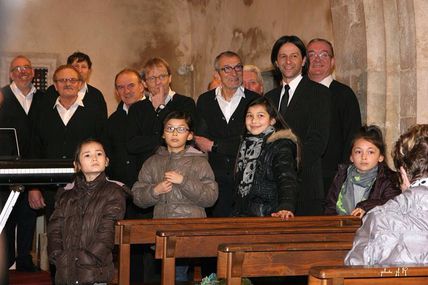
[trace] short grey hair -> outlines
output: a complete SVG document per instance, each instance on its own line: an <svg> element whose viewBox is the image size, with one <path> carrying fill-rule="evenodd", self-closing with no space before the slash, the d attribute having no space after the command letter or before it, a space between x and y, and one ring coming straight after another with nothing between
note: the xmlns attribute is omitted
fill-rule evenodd
<svg viewBox="0 0 428 285"><path fill-rule="evenodd" d="M262 85L263 85L263 78L260 70L257 66L253 65L244 65L243 71L245 72L245 71L249 72L253 72L255 73L257 78L257 82Z"/></svg>

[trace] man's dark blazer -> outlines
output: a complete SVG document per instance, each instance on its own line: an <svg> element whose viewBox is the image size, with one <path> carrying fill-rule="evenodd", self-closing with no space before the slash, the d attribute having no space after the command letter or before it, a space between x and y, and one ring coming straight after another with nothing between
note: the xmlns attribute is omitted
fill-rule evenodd
<svg viewBox="0 0 428 285"><path fill-rule="evenodd" d="M125 183L130 189L136 181L138 172L136 165L135 156L128 153L126 145L127 144L126 129L128 122L128 116L123 107L123 102L120 102L115 112L111 114L107 122L106 135L106 147L109 159L110 159L109 165L107 169L107 173L110 179L116 180Z"/></svg>
<svg viewBox="0 0 428 285"><path fill-rule="evenodd" d="M327 191L330 187L332 181L337 171L339 164L348 164L351 150L351 145L354 135L357 133L361 126L361 115L358 101L354 93L351 88L335 80L333 80L329 87L332 98L330 133L329 141L325 152L322 158L323 173L325 190Z"/></svg>
<svg viewBox="0 0 428 285"><path fill-rule="evenodd" d="M234 184L233 180L235 163L240 142L241 137L245 131L245 112L249 103L259 96L256 92L244 89L245 98L242 98L237 108L227 123L216 99L215 88L201 95L197 102L197 112L198 122L196 130L196 134L207 138L213 141L217 145L217 149L209 154L209 161L219 185L219 196L218 201L214 208L213 212L215 216L228 216L232 208L232 202L234 190Z"/></svg>
<svg viewBox="0 0 428 285"><path fill-rule="evenodd" d="M325 151L329 136L330 120L331 94L327 87L315 82L304 76L299 83L285 112L281 110L281 114L288 125L299 138L302 146L298 188L298 197L296 214L301 215L311 215L322 214L322 202L324 198L321 158ZM271 100L274 106L278 108L282 86L268 92L265 96Z"/></svg>

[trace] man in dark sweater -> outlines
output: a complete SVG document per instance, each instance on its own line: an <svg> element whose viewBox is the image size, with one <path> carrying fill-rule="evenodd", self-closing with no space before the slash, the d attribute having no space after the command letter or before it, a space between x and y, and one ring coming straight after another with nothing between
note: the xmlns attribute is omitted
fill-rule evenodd
<svg viewBox="0 0 428 285"><path fill-rule="evenodd" d="M221 52L216 58L214 64L215 70L219 75L222 85L199 96L197 104L198 119L195 140L196 144L200 150L209 154L209 162L215 174L215 177L219 187L219 195L218 200L212 210L212 215L216 217L226 217L230 215L232 208L234 189L234 167L240 141L240 137L244 134L245 128L244 120L247 105L260 95L242 87L243 79L243 65L239 55L231 51Z"/></svg>
<svg viewBox="0 0 428 285"><path fill-rule="evenodd" d="M34 72L30 60L24 56L17 56L11 61L9 73L12 83L2 88L3 99L0 108L0 128L15 128L17 132L21 156L24 159L29 157L31 140L32 124L39 114L45 94L35 88L32 83L34 76ZM31 252L36 220L36 212L30 208L28 197L28 191L24 191L19 197L5 227L5 231L8 245L8 261L7 261L9 268L16 260L16 267L17 271L35 271L37 270L32 261ZM6 186L0 186L0 194L3 201L0 204L5 204L9 192ZM17 255L15 260L15 227L17 230Z"/></svg>
<svg viewBox="0 0 428 285"><path fill-rule="evenodd" d="M92 72L92 62L90 58L87 54L80 52L76 52L68 57L67 62L68 65L72 65L80 74L83 80L78 94L82 101L85 107L91 108L95 111L100 112L107 119L107 106L103 95L101 91L89 84L90 76ZM53 104L59 95L53 84L46 91L49 99Z"/></svg>
<svg viewBox="0 0 428 285"><path fill-rule="evenodd" d="M324 39L315 38L311 40L307 46L308 56L310 63L308 73L310 79L323 85L329 88L331 93L331 112L330 135L327 148L322 158L322 164L324 188L327 194L338 168L338 164L348 163L350 155L352 139L361 126L361 116L358 101L354 93L350 87L333 79L332 75L335 65L335 60L333 47L331 43Z"/></svg>
<svg viewBox="0 0 428 285"><path fill-rule="evenodd" d="M309 79L306 75L308 64L305 45L297 36L283 36L276 41L272 49L271 62L282 76L282 82L281 86L270 91L265 96L271 100L292 130L296 133L302 144L301 159L301 168L299 174L296 215L319 215L323 214L324 189L323 184L321 158L325 151L329 137L330 119L330 93L328 88Z"/></svg>
<svg viewBox="0 0 428 285"><path fill-rule="evenodd" d="M72 160L78 144L83 140L89 138L104 139L104 131L106 122L106 118L99 112L95 112L92 108L85 106L78 94L83 80L78 71L70 65L63 65L58 67L54 74L54 85L60 96L53 103L49 102L44 105L43 111L36 122L34 127L33 148L32 155L39 158L56 159L67 159ZM56 188L49 188L43 196L39 190L30 191L29 197L31 206L35 209L46 208L46 216L48 220L53 210Z"/></svg>
<svg viewBox="0 0 428 285"><path fill-rule="evenodd" d="M164 118L172 111L180 111L189 113L194 120L195 118L196 108L193 98L178 94L170 88L172 77L170 66L164 59L155 57L147 61L143 68L143 84L148 91L146 95L147 100L140 101L132 105L129 111L128 138L127 149L132 154L137 155L137 169L140 170L142 165L146 159L152 155L157 147L162 143L163 123Z"/></svg>

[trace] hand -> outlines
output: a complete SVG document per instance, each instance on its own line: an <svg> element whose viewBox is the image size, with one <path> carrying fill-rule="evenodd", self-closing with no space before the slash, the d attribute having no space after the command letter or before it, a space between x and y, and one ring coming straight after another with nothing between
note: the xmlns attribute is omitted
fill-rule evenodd
<svg viewBox="0 0 428 285"><path fill-rule="evenodd" d="M359 208L355 208L351 213L352 216L355 216L361 218L365 215L366 211L362 210L364 209Z"/></svg>
<svg viewBox="0 0 428 285"><path fill-rule="evenodd" d="M206 153L211 151L214 143L213 141L201 136L194 136L194 139L197 146L201 151Z"/></svg>
<svg viewBox="0 0 428 285"><path fill-rule="evenodd" d="M273 217L279 217L283 220L289 220L289 219L294 217L294 216L293 212L286 210L281 210L279 211L270 215Z"/></svg>
<svg viewBox="0 0 428 285"><path fill-rule="evenodd" d="M163 181L161 182L155 186L154 191L155 195L158 195L167 193L171 191L172 189L172 183L168 181Z"/></svg>
<svg viewBox="0 0 428 285"><path fill-rule="evenodd" d="M180 174L174 171L169 171L165 173L165 177L166 181L168 181L174 184L180 184L182 183L184 179L183 175Z"/></svg>
<svg viewBox="0 0 428 285"><path fill-rule="evenodd" d="M164 88L161 84L161 86L153 88L152 92L153 91L151 99L152 104L155 110L162 104L166 104L165 103L166 94L164 94Z"/></svg>
<svg viewBox="0 0 428 285"><path fill-rule="evenodd" d="M31 208L36 210L39 209L44 208L46 205L42 194L40 190L36 189L31 189L30 191L29 189L28 198L29 204Z"/></svg>

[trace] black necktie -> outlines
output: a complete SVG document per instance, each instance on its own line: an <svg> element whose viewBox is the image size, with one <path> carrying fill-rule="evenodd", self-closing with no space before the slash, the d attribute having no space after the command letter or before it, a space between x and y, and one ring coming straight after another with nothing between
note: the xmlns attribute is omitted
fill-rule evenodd
<svg viewBox="0 0 428 285"><path fill-rule="evenodd" d="M289 99L289 90L290 88L288 84L284 86L284 93L282 97L280 108L280 113L283 114L284 114L287 108L288 103Z"/></svg>

